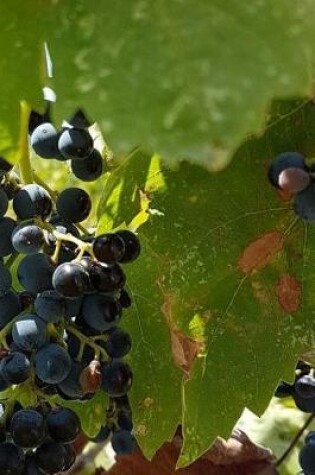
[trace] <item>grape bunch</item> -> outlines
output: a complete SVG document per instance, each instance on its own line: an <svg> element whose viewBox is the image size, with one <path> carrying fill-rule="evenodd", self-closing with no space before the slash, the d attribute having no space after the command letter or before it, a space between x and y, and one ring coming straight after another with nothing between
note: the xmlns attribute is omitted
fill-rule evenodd
<svg viewBox="0 0 315 475"><path fill-rule="evenodd" d="M37 155L45 159L55 159L61 161L70 161L72 172L76 178L86 182L93 181L100 177L103 172L103 161L101 153L94 147L94 142L88 129L91 124L82 111L78 110L69 121L68 123L59 130L52 124L50 117L50 107L48 107L46 113L42 115L32 111L29 124L30 142L33 149Z"/></svg>
<svg viewBox="0 0 315 475"><path fill-rule="evenodd" d="M315 182L312 170L307 164L303 155L296 152L284 152L275 157L270 166L268 172L269 182L275 187L287 193L290 197L293 196L294 203L293 204L294 210L297 215L307 221L315 222Z"/></svg>
<svg viewBox="0 0 315 475"><path fill-rule="evenodd" d="M99 390L108 393L109 405L104 410L104 422L93 442L110 441L117 455L129 454L136 448L136 441L133 435L132 415L127 394L132 385L133 375L130 367L124 358L132 348L131 336L120 326L123 310L131 306L131 299L126 287L126 277L123 266L137 260L141 250L140 241L135 233L125 228L95 236L85 231L81 224L89 215L92 203L89 194L80 187L71 187L52 194L49 188L36 183L24 184L5 159L0 159L0 391L5 391L0 408L0 473L6 475L52 475L69 469L75 461L75 452L72 444L82 430L77 413L62 406L62 401L84 401L92 398ZM95 180L102 172L102 157L94 148L94 143L89 131L89 125L81 113L76 113L72 124L58 132L45 116L32 112L29 127L30 143L37 155L45 159L70 160L73 173L82 180ZM25 391L35 395L36 403L23 408L15 396ZM11 268L15 262L18 281L23 291L13 289Z"/></svg>

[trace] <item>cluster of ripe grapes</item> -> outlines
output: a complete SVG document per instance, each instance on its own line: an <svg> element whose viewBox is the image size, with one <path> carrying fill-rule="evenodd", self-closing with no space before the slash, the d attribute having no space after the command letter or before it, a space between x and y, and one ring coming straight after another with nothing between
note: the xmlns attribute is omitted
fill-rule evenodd
<svg viewBox="0 0 315 475"><path fill-rule="evenodd" d="M65 189L54 200L46 188L37 184L21 184L15 175L11 176L11 166L2 158L0 164L0 391L22 387L36 395L36 404L30 407L23 407L11 397L3 401L0 412L0 473L7 475L52 475L69 469L75 461L75 452L71 445L81 430L80 421L75 412L62 406L61 400L83 400L92 398L97 391L105 391L109 398L109 407L104 409L104 423L94 442L110 440L117 454L131 453L136 445L133 430L132 418L127 394L132 384L132 370L123 359L131 349L131 337L119 325L123 309L131 306L131 299L125 287L126 277L122 266L137 259L141 251L138 236L126 229L95 236L82 231L81 221L87 218L91 209L91 199L85 190L74 187ZM98 176L95 165L100 155L95 149L86 123L79 122L58 132L44 116L33 113L30 126L30 141L36 153L44 158L71 159L73 171L89 180ZM13 289L10 265L17 258L17 279L24 290L19 292Z"/></svg>
<svg viewBox="0 0 315 475"><path fill-rule="evenodd" d="M304 156L297 152L284 152L275 157L269 168L268 175L270 181L272 185L294 197L294 202L293 204L295 212L298 216L308 221L315 221L315 208L314 204L315 200L315 182L313 178L313 172L307 164Z"/></svg>
<svg viewBox="0 0 315 475"><path fill-rule="evenodd" d="M299 361L297 365L295 380L293 384L289 384L283 381L279 385L274 395L279 398L292 397L296 405L303 413L315 414L315 381L314 368L305 362ZM315 475L315 432L310 431L306 437L299 456L299 462L305 475Z"/></svg>

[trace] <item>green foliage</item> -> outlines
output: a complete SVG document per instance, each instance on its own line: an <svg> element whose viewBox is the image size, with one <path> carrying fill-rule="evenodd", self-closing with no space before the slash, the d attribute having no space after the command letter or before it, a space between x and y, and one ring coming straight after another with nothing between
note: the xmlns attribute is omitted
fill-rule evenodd
<svg viewBox="0 0 315 475"><path fill-rule="evenodd" d="M100 208L99 231L107 230L129 221L139 210L139 190L150 196L150 219L138 230L144 251L139 261L128 268L128 280L135 304L125 322L135 342L130 361L135 372L135 382L132 394L135 423L144 430L139 432L139 440L148 455L159 447L161 431L156 429L156 420L171 434L177 423L183 422L185 443L179 465L187 465L204 452L218 434L226 438L246 405L258 414L263 412L280 378L292 379L296 357L312 345L314 285L312 258L314 228L295 217L290 201L284 201L270 184L266 176L268 164L274 155L283 151L298 150L310 157L314 152L313 124L315 111L312 104L286 103L275 105L270 126L262 138L248 141L237 153L232 164L225 171L212 175L197 166L184 163L175 171L170 170L155 156L151 158L140 152L132 154L107 180ZM177 330L201 343L199 354L190 371L190 378L186 380L170 359L171 338ZM153 400L148 409L143 409L143 402L148 398ZM182 397L182 414L179 418L176 409ZM292 292L296 292L296 300L291 301Z"/></svg>
<svg viewBox="0 0 315 475"><path fill-rule="evenodd" d="M311 86L310 70L315 40L313 22L315 7L313 0L298 2L291 0L254 0L247 4L234 0L227 2L192 0L124 1L70 0L61 2L32 0L22 3L18 0L11 0L9 5L2 1L0 8L0 66L2 73L0 88L0 124L1 152L7 154L16 144L18 126L19 100L25 99L38 108L40 101L40 86L52 83L45 77L42 58L43 40L49 43L55 66L55 85L58 96L57 120L61 120L72 114L74 107L83 106L100 125L110 144L116 152L125 152L139 144L172 160L186 158L214 169L221 168L248 133L255 131L262 125L266 108L273 97L310 94Z"/></svg>

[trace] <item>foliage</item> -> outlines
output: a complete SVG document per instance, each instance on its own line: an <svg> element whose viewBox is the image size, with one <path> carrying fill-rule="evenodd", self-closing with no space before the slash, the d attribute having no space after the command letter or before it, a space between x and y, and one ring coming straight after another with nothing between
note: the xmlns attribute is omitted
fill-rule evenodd
<svg viewBox="0 0 315 475"><path fill-rule="evenodd" d="M184 440L179 466L186 466L204 453L219 434L227 438L245 405L259 415L263 412L280 378L292 379L294 364L299 354L314 346L313 325L314 283L312 261L315 235L312 227L295 217L291 202L271 187L267 179L267 167L275 153L297 150L310 159L314 157L314 104L307 98L311 95L314 30L312 23L315 2L255 0L249 4L173 0L116 2L72 0L43 2L36 0L24 3L13 0L0 6L0 62L2 70L0 116L0 152L12 160L16 158L20 98L26 99L34 108L42 109L41 87L51 85L57 90L56 121L70 116L75 108L82 106L98 124L115 153L110 174L105 175L101 186L88 185L100 205L89 224L101 232L115 229L125 223L137 227L143 246L142 258L127 271L134 303L124 323L133 336L134 346L130 359L135 372L135 383L131 394L137 438L146 455L151 458L165 440L171 440L178 424L183 424ZM47 162L42 167L42 176L55 188L67 165ZM43 69L42 42L47 41L54 59L55 79L49 79ZM89 413L79 408L84 425L92 433L97 432ZM266 121L266 111L274 97L297 97L301 99L274 102ZM233 156L232 165L212 176L207 170L221 170ZM67 184L76 183L68 173ZM260 130L260 138L249 135Z"/></svg>
<svg viewBox="0 0 315 475"><path fill-rule="evenodd" d="M242 4L234 0L227 2L192 0L125 1L69 0L63 2L32 0L22 3L18 0L12 0L9 5L2 1L0 8L0 63L2 78L0 86L1 102L0 108L1 150L7 152L16 145L19 100L22 98L39 107L42 86L51 84L42 67L42 41L47 41L52 53L55 67L55 86L59 99L57 114L58 120L68 117L76 106L83 106L99 124L116 152L128 152L132 147L139 145L161 154L173 162L184 157L213 169L222 168L246 135L259 129L264 123L264 113L273 97L310 94L311 88L311 66L315 36L312 21L315 9L313 0L298 2L291 0L257 0Z"/></svg>

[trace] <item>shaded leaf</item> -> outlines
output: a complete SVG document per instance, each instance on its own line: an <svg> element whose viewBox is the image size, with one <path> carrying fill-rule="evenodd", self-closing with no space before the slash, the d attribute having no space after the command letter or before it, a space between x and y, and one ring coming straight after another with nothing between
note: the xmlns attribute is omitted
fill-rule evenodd
<svg viewBox="0 0 315 475"><path fill-rule="evenodd" d="M192 0L129 1L117 0L114 4L108 0L100 1L68 0L67 2L31 0L22 4L19 0L11 0L10 4L0 3L0 66L2 73L0 115L0 130L9 135L10 147L16 147L19 99L26 99L35 108L39 108L42 86L52 86L52 80L46 77L43 60L43 42L47 41L54 62L55 84L58 99L55 111L58 123L72 116L76 110L81 109L99 123L109 142L116 152L126 152L138 144L164 155L173 162L183 157L217 170L225 165L233 152L248 133L258 130L263 124L265 110L273 97L311 96L312 78L310 73L315 41L313 22L315 7L313 0L298 2L291 0L254 0L249 4L241 4L235 0L227 2Z"/></svg>

